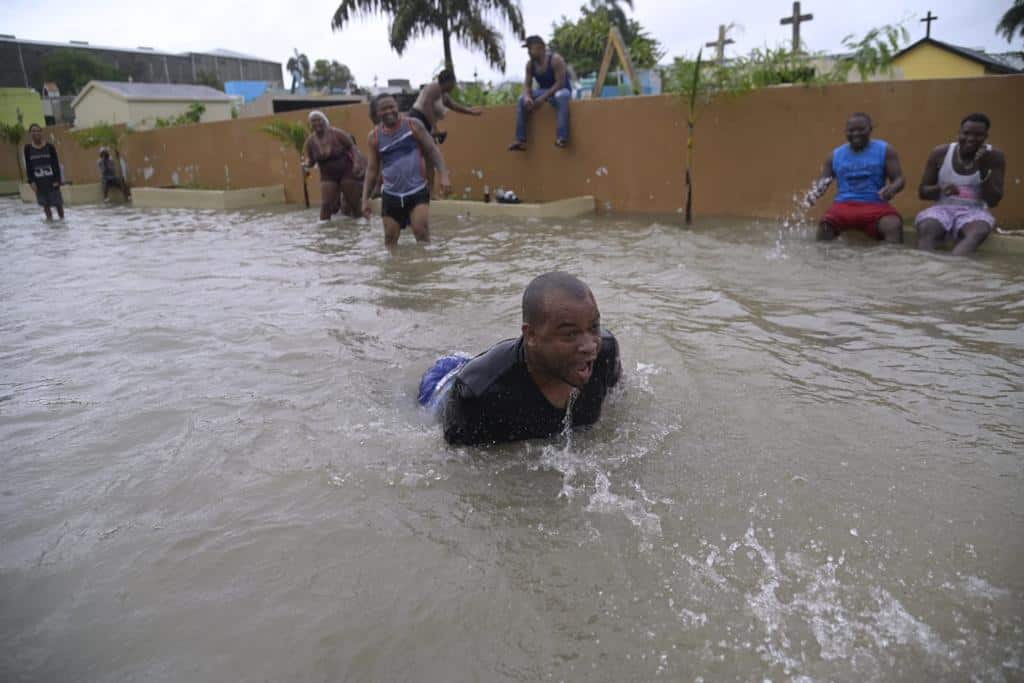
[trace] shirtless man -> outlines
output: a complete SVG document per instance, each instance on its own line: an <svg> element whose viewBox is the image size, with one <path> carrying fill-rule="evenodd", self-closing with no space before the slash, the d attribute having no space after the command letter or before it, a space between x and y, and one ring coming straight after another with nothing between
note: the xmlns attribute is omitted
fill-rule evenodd
<svg viewBox="0 0 1024 683"><path fill-rule="evenodd" d="M450 96L457 84L456 77L452 71L445 69L438 74L436 81L428 84L422 88L409 113L410 118L418 119L432 136L438 145L443 144L447 137L447 132L437 131L437 124L444 118L448 109L463 114L479 117L482 113L482 109L475 107L467 107L453 100ZM428 186L432 190L434 186L434 168L428 159L426 174Z"/></svg>
<svg viewBox="0 0 1024 683"><path fill-rule="evenodd" d="M447 136L447 132L440 132L436 130L438 122L445 117L446 111L449 109L458 113L479 117L482 113L482 109L478 107L467 107L453 100L450 95L457 83L455 75L452 71L445 69L438 74L436 81L428 84L422 88L409 114L410 117L419 119L428 132L432 134L437 144L443 144Z"/></svg>
<svg viewBox="0 0 1024 683"><path fill-rule="evenodd" d="M952 254L957 255L972 254L995 228L995 220L989 210L1000 202L1003 196L1006 160L1004 154L986 143L991 122L984 113L971 113L961 121L957 142L940 145L933 150L927 161L919 189L919 197L924 200L933 200L937 203L918 214L915 221L919 248L933 250L943 243L953 244Z"/></svg>
<svg viewBox="0 0 1024 683"><path fill-rule="evenodd" d="M381 209L385 235L385 246L396 245L403 225L410 224L417 242L429 242L429 209L430 195L425 172L425 161L428 157L440 172L442 191L446 194L451 190L449 174L440 151L424 126L417 119L400 115L396 101L392 95L379 95L376 102L381 123L373 128L368 137L368 163L362 193L363 213L368 219L372 213L370 198L379 172L382 179Z"/></svg>

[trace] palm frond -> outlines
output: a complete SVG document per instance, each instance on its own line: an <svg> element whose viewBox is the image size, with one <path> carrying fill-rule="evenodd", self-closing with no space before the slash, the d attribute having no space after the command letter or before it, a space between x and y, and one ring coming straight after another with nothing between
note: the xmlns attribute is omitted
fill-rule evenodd
<svg viewBox="0 0 1024 683"><path fill-rule="evenodd" d="M1008 42L1012 42L1015 32L1020 37L1024 38L1024 0L1015 0L1010 9L1005 12L996 28L996 33L1004 37Z"/></svg>
<svg viewBox="0 0 1024 683"><path fill-rule="evenodd" d="M260 128L262 132L278 140L284 145L292 148L301 155L303 151L308 134L306 128L302 123L283 120L284 119L275 119Z"/></svg>

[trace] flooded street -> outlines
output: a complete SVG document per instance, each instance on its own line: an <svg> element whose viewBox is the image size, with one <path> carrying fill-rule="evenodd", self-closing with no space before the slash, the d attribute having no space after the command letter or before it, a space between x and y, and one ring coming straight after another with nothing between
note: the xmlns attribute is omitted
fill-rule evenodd
<svg viewBox="0 0 1024 683"><path fill-rule="evenodd" d="M718 221L688 232L667 220L609 217L558 222L434 219L434 243L420 249L406 233L394 253L383 249L380 221L317 223L315 212L146 211L120 207L69 207L65 223L46 224L38 207L3 198L0 214L0 681L1020 681L1024 672L1024 261L993 253L966 260L885 246L814 242L810 230L746 221ZM414 402L420 375L443 352L476 353L519 332L521 291L534 275L568 269L588 283L621 349L624 373L595 428L564 438L486 448L451 448Z"/></svg>

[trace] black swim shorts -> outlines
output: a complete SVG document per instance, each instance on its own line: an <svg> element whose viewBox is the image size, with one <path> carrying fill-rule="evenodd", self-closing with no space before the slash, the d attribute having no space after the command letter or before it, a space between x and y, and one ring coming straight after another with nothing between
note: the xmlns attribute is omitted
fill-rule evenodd
<svg viewBox="0 0 1024 683"><path fill-rule="evenodd" d="M414 107L409 111L409 116L418 120L421 122L428 133L432 133L432 126L430 122L424 113Z"/></svg>
<svg viewBox="0 0 1024 683"><path fill-rule="evenodd" d="M382 214L396 221L402 229L411 224L411 214L414 208L421 204L429 204L430 200L429 188L425 188L410 195L403 197L392 195L386 192L382 192Z"/></svg>

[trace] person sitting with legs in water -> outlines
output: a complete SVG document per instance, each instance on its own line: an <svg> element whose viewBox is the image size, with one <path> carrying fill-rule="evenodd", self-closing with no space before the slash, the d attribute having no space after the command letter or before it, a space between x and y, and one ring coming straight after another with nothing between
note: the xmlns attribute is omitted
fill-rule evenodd
<svg viewBox="0 0 1024 683"><path fill-rule="evenodd" d="M472 360L450 356L440 359L424 376L420 389L420 405L435 406L440 413L447 443L468 445L548 437L559 434L567 423L574 427L594 424L600 417L602 405L610 388L617 384L622 373L618 344L613 334L602 327L597 303L590 288L572 274L552 271L532 279L523 294L521 337L502 341Z"/></svg>
<svg viewBox="0 0 1024 683"><path fill-rule="evenodd" d="M557 109L556 147L567 147L569 140L569 111L571 96L567 64L562 56L547 50L544 40L540 36L534 35L527 38L522 46L527 47L530 59L527 63L523 94L518 101L516 125L516 140L508 149L512 151L525 151L527 147L527 116L547 100ZM539 87L534 90L533 83L535 79Z"/></svg>
<svg viewBox="0 0 1024 683"><path fill-rule="evenodd" d="M52 209L56 208L60 219L64 219L63 197L61 193L62 173L56 148L52 143L43 143L43 130L39 124L33 123L29 128L31 142L25 145L23 150L28 183L36 194L38 204L43 207L47 220L52 220Z"/></svg>
<svg viewBox="0 0 1024 683"><path fill-rule="evenodd" d="M103 200L105 203L109 202L109 188L114 187L119 188L124 197L125 201L131 201L130 193L126 181L118 175L115 164L111 158L108 150L105 147L100 149L99 158L97 161L97 166L100 172Z"/></svg>
<svg viewBox="0 0 1024 683"><path fill-rule="evenodd" d="M905 185L898 155L892 147L882 140L871 140L872 122L867 114L859 112L851 115L846 122L847 144L837 147L825 160L821 174L814 187L805 198L806 205L810 206L825 193L834 179L838 181L837 198L821 220L817 234L818 240L832 240L845 230L859 230L878 240L890 242L902 242L902 217L889 202Z"/></svg>
<svg viewBox="0 0 1024 683"><path fill-rule="evenodd" d="M972 254L995 228L995 220L988 208L997 206L1003 197L1006 162L1004 154L986 143L991 123L984 113L971 113L961 121L957 142L940 145L932 151L927 161L919 189L919 195L922 200L934 200L935 204L919 213L915 221L918 248L933 250L944 243L953 244L952 254L957 255Z"/></svg>
<svg viewBox="0 0 1024 683"><path fill-rule="evenodd" d="M346 131L332 127L325 114L319 111L311 111L308 116L312 132L307 139L304 147L303 166L307 173L314 165L320 169L321 208L320 220L329 220L333 214L343 211L347 216L356 217L360 215L360 190L365 174L365 162L354 143L354 137Z"/></svg>
<svg viewBox="0 0 1024 683"><path fill-rule="evenodd" d="M429 242L429 210L430 194L426 178L426 161L428 157L440 172L442 193L448 194L451 188L449 174L442 155L433 139L418 119L399 115L396 99L387 94L378 96L376 109L381 121L368 135L369 154L367 171L362 193L363 214L369 218L373 211L369 199L379 171L382 178L381 209L387 247L396 244L402 227L409 223L417 242Z"/></svg>

